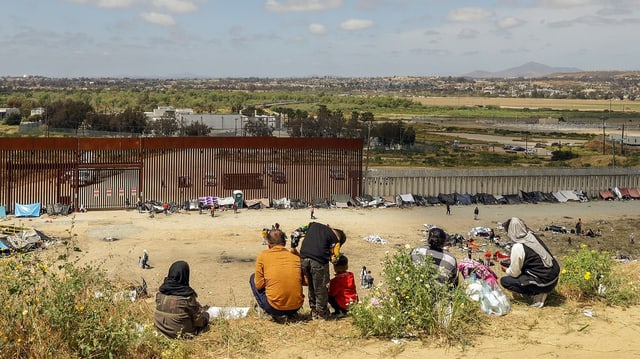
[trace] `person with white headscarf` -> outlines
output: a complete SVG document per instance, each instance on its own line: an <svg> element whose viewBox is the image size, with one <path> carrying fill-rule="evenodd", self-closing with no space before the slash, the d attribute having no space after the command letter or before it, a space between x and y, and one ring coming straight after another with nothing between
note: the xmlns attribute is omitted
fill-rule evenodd
<svg viewBox="0 0 640 359"><path fill-rule="evenodd" d="M506 275L500 279L500 284L506 289L531 297L533 307L543 307L548 294L554 289L558 282L560 271L560 266L547 247L538 236L533 233L520 218L514 217L503 224L509 238L514 244L511 250L509 267L505 269Z"/></svg>

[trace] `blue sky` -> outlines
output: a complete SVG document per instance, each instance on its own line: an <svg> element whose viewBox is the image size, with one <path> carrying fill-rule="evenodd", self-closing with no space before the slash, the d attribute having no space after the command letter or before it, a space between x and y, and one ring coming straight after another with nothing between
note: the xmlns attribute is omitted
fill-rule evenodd
<svg viewBox="0 0 640 359"><path fill-rule="evenodd" d="M187 76L210 77L394 76L461 75L475 70L498 71L533 61L552 66L575 67L585 70L639 70L640 0L344 0L4 0L0 30L0 76L38 75L56 77L144 77Z"/></svg>

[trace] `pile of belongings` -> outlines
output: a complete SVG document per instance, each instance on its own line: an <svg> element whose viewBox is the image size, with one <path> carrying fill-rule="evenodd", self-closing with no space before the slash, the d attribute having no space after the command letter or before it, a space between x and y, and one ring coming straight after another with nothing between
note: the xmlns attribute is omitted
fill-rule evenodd
<svg viewBox="0 0 640 359"><path fill-rule="evenodd" d="M383 244L383 245L387 243L387 241L383 239L377 234L373 234L363 238L365 241L378 244Z"/></svg>
<svg viewBox="0 0 640 359"><path fill-rule="evenodd" d="M51 240L49 237L34 229L10 226L0 226L0 250L3 255L8 255L14 252L29 251L34 250L43 246L45 240Z"/></svg>

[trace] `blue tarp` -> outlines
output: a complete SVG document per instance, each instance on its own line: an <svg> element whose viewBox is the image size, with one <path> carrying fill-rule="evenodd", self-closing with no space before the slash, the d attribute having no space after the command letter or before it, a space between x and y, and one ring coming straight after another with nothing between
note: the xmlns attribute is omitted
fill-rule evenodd
<svg viewBox="0 0 640 359"><path fill-rule="evenodd" d="M0 206L0 218L5 218L6 216L6 210L5 206Z"/></svg>
<svg viewBox="0 0 640 359"><path fill-rule="evenodd" d="M15 203L15 217L39 217L40 215L41 204L39 203L26 204L21 204Z"/></svg>

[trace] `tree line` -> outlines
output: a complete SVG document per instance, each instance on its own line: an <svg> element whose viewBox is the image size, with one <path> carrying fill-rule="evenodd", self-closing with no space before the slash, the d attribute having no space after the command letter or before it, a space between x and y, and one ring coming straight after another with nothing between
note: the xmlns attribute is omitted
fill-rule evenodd
<svg viewBox="0 0 640 359"><path fill-rule="evenodd" d="M233 108L249 118L242 131L248 136L273 136L273 128L254 115L279 115L283 125L290 137L365 138L376 137L379 143L385 146L400 145L414 145L416 136L413 127L407 126L401 121L376 121L373 113L369 111L364 112L352 111L347 118L343 111L336 109L332 110L325 105L318 105L317 110L313 112L287 107L274 107L268 110L259 106L238 104L232 104ZM58 129L85 130L160 136L207 136L213 129L197 121L183 126L172 111L168 111L159 119L149 120L141 108L127 107L117 112L99 112L90 103L73 99L53 101L45 106L44 114L29 116L28 121L40 123L48 129ZM6 125L17 125L21 123L22 114L12 114L5 119Z"/></svg>

